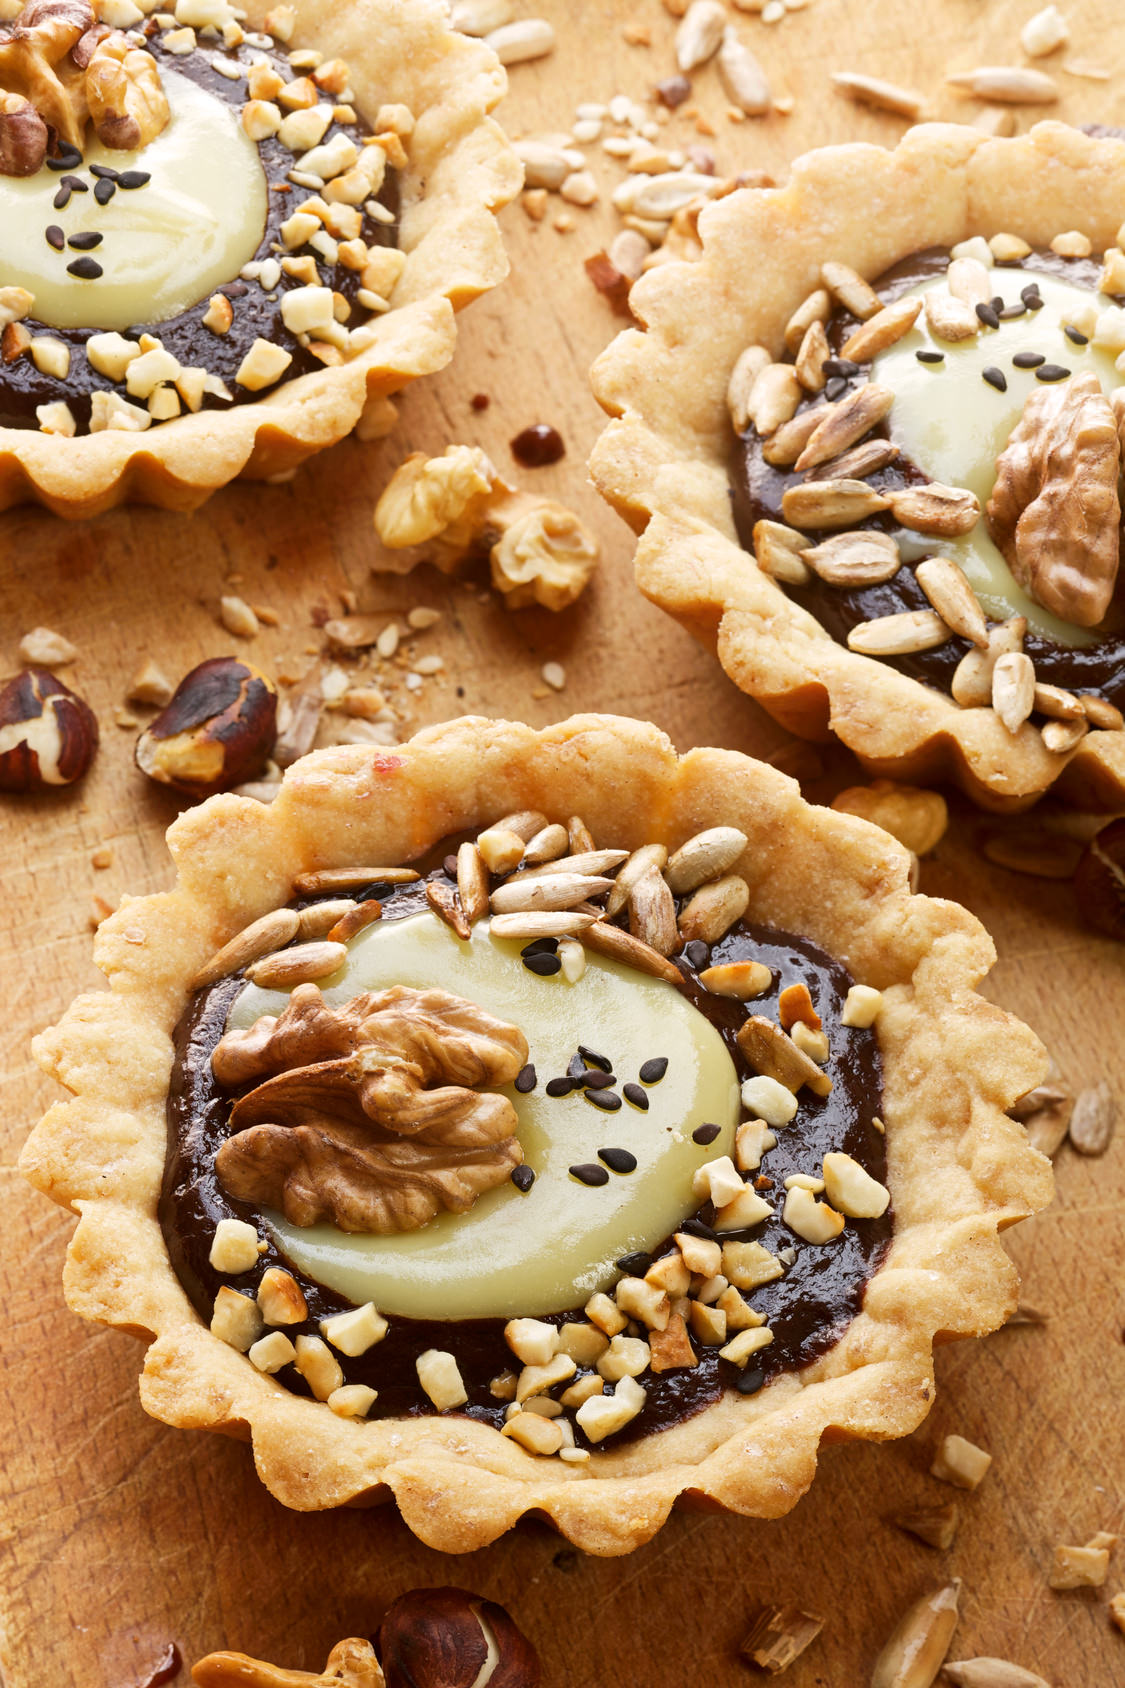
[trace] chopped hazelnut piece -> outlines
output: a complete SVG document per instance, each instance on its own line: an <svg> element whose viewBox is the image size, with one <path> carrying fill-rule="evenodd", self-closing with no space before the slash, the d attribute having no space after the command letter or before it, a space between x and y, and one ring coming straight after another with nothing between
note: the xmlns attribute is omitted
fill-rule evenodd
<svg viewBox="0 0 1125 1688"><path fill-rule="evenodd" d="M810 1243L821 1244L834 1240L845 1227L844 1217L827 1204L816 1200L814 1195L806 1189L796 1186L788 1190L783 1212L784 1223L797 1234Z"/></svg>
<svg viewBox="0 0 1125 1688"><path fill-rule="evenodd" d="M732 1285L739 1289L752 1289L779 1278L783 1271L781 1263L762 1244L755 1242L728 1241L723 1244L721 1253L723 1274Z"/></svg>
<svg viewBox="0 0 1125 1688"><path fill-rule="evenodd" d="M742 1656L761 1670L780 1675L816 1639L824 1625L824 1620L793 1606L762 1606L739 1649Z"/></svg>
<svg viewBox="0 0 1125 1688"><path fill-rule="evenodd" d="M377 1392L369 1386L358 1384L340 1386L327 1397L326 1404L338 1416L344 1418L364 1418L377 1398Z"/></svg>
<svg viewBox="0 0 1125 1688"><path fill-rule="evenodd" d="M717 1208L713 1229L720 1232L747 1228L773 1216L773 1210L769 1203L754 1190L744 1185L741 1191L730 1201Z"/></svg>
<svg viewBox="0 0 1125 1688"><path fill-rule="evenodd" d="M687 1328L683 1317L673 1313L664 1332L654 1331L650 1333L651 1371L658 1373L674 1369L694 1367L699 1362L687 1334Z"/></svg>
<svg viewBox="0 0 1125 1688"><path fill-rule="evenodd" d="M636 1277L625 1277L617 1285L615 1295L618 1309L628 1317L636 1318L651 1329L665 1329L670 1315L670 1297L658 1288ZM587 1313L598 1322L590 1308L587 1303Z"/></svg>
<svg viewBox="0 0 1125 1688"><path fill-rule="evenodd" d="M258 1370L268 1374L276 1373L285 1365L296 1360L296 1351L291 1341L281 1331L275 1330L262 1337L252 1345L248 1351L248 1357Z"/></svg>
<svg viewBox="0 0 1125 1688"><path fill-rule="evenodd" d="M518 1412L502 1426L501 1434L514 1440L528 1452L543 1456L547 1456L557 1453L563 1445L563 1431L557 1423L536 1413Z"/></svg>
<svg viewBox="0 0 1125 1688"><path fill-rule="evenodd" d="M517 1380L516 1401L522 1404L531 1397L545 1393L556 1385L567 1381L574 1376L577 1369L574 1359L564 1353L558 1353L545 1364L525 1365Z"/></svg>
<svg viewBox="0 0 1125 1688"><path fill-rule="evenodd" d="M560 1394L559 1401L562 1406L568 1409L574 1409L592 1396L604 1393L605 1386L604 1381L599 1375L590 1374L580 1378Z"/></svg>
<svg viewBox="0 0 1125 1688"><path fill-rule="evenodd" d="M260 1239L254 1226L245 1221L225 1217L217 1223L209 1255L209 1263L217 1272L238 1274L249 1270L258 1263L260 1255Z"/></svg>
<svg viewBox="0 0 1125 1688"><path fill-rule="evenodd" d="M247 1352L262 1334L263 1321L256 1303L251 1297L239 1293L226 1286L221 1286L216 1296L210 1327L211 1333L241 1352Z"/></svg>
<svg viewBox="0 0 1125 1688"><path fill-rule="evenodd" d="M715 1310L721 1313L725 1319L728 1334L761 1327L765 1324L765 1317L750 1307L739 1292L733 1285L729 1285L719 1296L715 1304Z"/></svg>
<svg viewBox="0 0 1125 1688"><path fill-rule="evenodd" d="M438 1411L445 1411L465 1403L468 1399L457 1363L453 1355L446 1351L428 1349L417 1357L416 1370L421 1387Z"/></svg>
<svg viewBox="0 0 1125 1688"><path fill-rule="evenodd" d="M642 1339L618 1335L612 1339L607 1350L596 1363L596 1370L607 1381L616 1382L625 1377L636 1377L645 1371L650 1364L651 1354L650 1344ZM660 1329L667 1328L668 1321Z"/></svg>
<svg viewBox="0 0 1125 1688"><path fill-rule="evenodd" d="M559 1348L559 1331L556 1326L533 1318L518 1318L510 1321L505 1326L504 1335L509 1348L525 1366L544 1366L554 1357Z"/></svg>
<svg viewBox="0 0 1125 1688"><path fill-rule="evenodd" d="M297 1369L309 1385L316 1399L320 1401L327 1401L330 1395L343 1385L343 1372L326 1343L319 1338L307 1335L298 1335L295 1340L296 1360Z"/></svg>
<svg viewBox="0 0 1125 1688"><path fill-rule="evenodd" d="M784 988L778 998L778 1019L784 1031L791 1031L795 1024L802 1023L812 1030L820 1030L822 1021L813 1004L807 984L802 981Z"/></svg>
<svg viewBox="0 0 1125 1688"><path fill-rule="evenodd" d="M1116 1536L1101 1533L1084 1546L1060 1544L1055 1547L1052 1569L1047 1583L1053 1589L1062 1590L1080 1587L1100 1587L1106 1579L1111 1548L1116 1542Z"/></svg>
<svg viewBox="0 0 1125 1688"><path fill-rule="evenodd" d="M958 1505L954 1500L944 1505L927 1505L895 1512L889 1519L895 1526L912 1534L927 1544L942 1551L946 1551L952 1546L956 1536L960 1517Z"/></svg>
<svg viewBox="0 0 1125 1688"><path fill-rule="evenodd" d="M931 1467L931 1475L962 1489L973 1490L977 1488L987 1472L992 1462L992 1456L979 1447L958 1435L952 1434L943 1438Z"/></svg>
<svg viewBox="0 0 1125 1688"><path fill-rule="evenodd" d="M292 354L259 336L253 343L240 365L235 377L236 383L251 391L259 391L277 382L292 362Z"/></svg>
<svg viewBox="0 0 1125 1688"><path fill-rule="evenodd" d="M679 1250L675 1249L655 1262L645 1274L645 1282L675 1298L686 1294L690 1286L691 1272Z"/></svg>
<svg viewBox="0 0 1125 1688"><path fill-rule="evenodd" d="M601 1292L596 1292L586 1304L584 1310L588 1319L608 1337L612 1337L625 1329L628 1319L627 1314L620 1309L610 1297Z"/></svg>
<svg viewBox="0 0 1125 1688"><path fill-rule="evenodd" d="M575 1415L577 1422L589 1440L597 1442L621 1429L639 1413L645 1404L646 1392L632 1377L622 1377L617 1384L613 1395L593 1395L578 1408Z"/></svg>
<svg viewBox="0 0 1125 1688"><path fill-rule="evenodd" d="M290 1273L281 1268L271 1267L264 1273L258 1288L257 1300L265 1323L272 1325L294 1324L303 1322L308 1317L308 1308L304 1295L296 1281Z"/></svg>
<svg viewBox="0 0 1125 1688"><path fill-rule="evenodd" d="M736 962L709 967L699 974L699 981L709 993L741 1000L749 1000L766 992L770 987L773 977L771 969L762 962Z"/></svg>
<svg viewBox="0 0 1125 1688"><path fill-rule="evenodd" d="M832 1206L848 1217L857 1218L879 1217L885 1212L890 1200L890 1192L849 1155L837 1151L824 1156L822 1167L827 1197Z"/></svg>
<svg viewBox="0 0 1125 1688"><path fill-rule="evenodd" d="M207 310L202 317L202 325L217 335L224 335L230 330L233 320L233 310L229 299L221 293L216 293L210 298Z"/></svg>
<svg viewBox="0 0 1125 1688"><path fill-rule="evenodd" d="M855 1028L867 1028L873 1025L881 1007L882 993L874 988L862 985L854 985L849 989L841 1016L841 1023L845 1026Z"/></svg>
<svg viewBox="0 0 1125 1688"><path fill-rule="evenodd" d="M692 1194L701 1201L710 1200L718 1209L742 1194L746 1187L730 1156L722 1156L698 1168L692 1178Z"/></svg>
<svg viewBox="0 0 1125 1688"><path fill-rule="evenodd" d="M568 1355L580 1366L592 1366L608 1347L608 1337L592 1324L578 1321L561 1324L558 1331L560 1353Z"/></svg>
<svg viewBox="0 0 1125 1688"><path fill-rule="evenodd" d="M722 1261L722 1249L717 1241L678 1231L675 1236L682 1258L689 1271L710 1278L719 1272Z"/></svg>
<svg viewBox="0 0 1125 1688"><path fill-rule="evenodd" d="M774 1333L765 1325L742 1331L722 1347L719 1351L721 1357L739 1366L744 1366L752 1355L772 1343Z"/></svg>
<svg viewBox="0 0 1125 1688"><path fill-rule="evenodd" d="M780 1127L789 1123L796 1114L798 1106L797 1098L788 1088L769 1076L756 1076L743 1082L741 1089L742 1102L749 1112L771 1127Z"/></svg>
<svg viewBox="0 0 1125 1688"><path fill-rule="evenodd" d="M727 1321L725 1312L713 1306L704 1305L698 1301L692 1301L689 1314L692 1333L702 1346L717 1346L727 1341Z"/></svg>
<svg viewBox="0 0 1125 1688"><path fill-rule="evenodd" d="M761 1164L762 1155L776 1146L777 1139L773 1131L762 1120L747 1120L736 1129L734 1162L740 1171L757 1171Z"/></svg>
<svg viewBox="0 0 1125 1688"><path fill-rule="evenodd" d="M320 1321L320 1332L331 1345L350 1357L359 1357L385 1337L388 1327L387 1321L377 1311L373 1302L368 1302L351 1310L326 1317Z"/></svg>

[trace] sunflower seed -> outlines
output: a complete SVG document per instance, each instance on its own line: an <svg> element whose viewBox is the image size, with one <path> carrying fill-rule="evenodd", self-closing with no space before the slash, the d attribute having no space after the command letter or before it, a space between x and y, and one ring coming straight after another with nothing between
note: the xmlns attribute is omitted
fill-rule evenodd
<svg viewBox="0 0 1125 1688"><path fill-rule="evenodd" d="M744 914L749 902L749 887L743 879L734 874L706 884L694 893L680 913L680 932L685 941L701 940L709 944L715 944Z"/></svg>
<svg viewBox="0 0 1125 1688"><path fill-rule="evenodd" d="M781 425L762 447L762 455L767 462L776 467L788 467L794 464L813 433L835 406L822 404L811 406L799 412L789 421Z"/></svg>
<svg viewBox="0 0 1125 1688"><path fill-rule="evenodd" d="M683 977L678 968L646 944L621 928L599 920L591 924L581 932L580 939L584 947L652 976L680 985Z"/></svg>
<svg viewBox="0 0 1125 1688"><path fill-rule="evenodd" d="M1098 1085L1081 1091L1076 1098L1069 1126L1069 1137L1072 1144L1082 1155L1099 1156L1106 1152L1115 1132L1117 1117L1117 1103L1104 1079Z"/></svg>
<svg viewBox="0 0 1125 1688"><path fill-rule="evenodd" d="M900 569L902 560L895 542L890 536L874 530L857 530L836 535L801 554L820 578L829 584L845 588L876 584L891 579Z"/></svg>
<svg viewBox="0 0 1125 1688"><path fill-rule="evenodd" d="M345 944L322 940L292 947L264 957L246 969L246 976L254 984L264 989L288 990L301 983L319 980L336 971L348 957Z"/></svg>
<svg viewBox="0 0 1125 1688"><path fill-rule="evenodd" d="M1036 682L1034 711L1046 715L1053 720L1062 721L1074 721L1086 719L1081 700L1074 694L1059 687Z"/></svg>
<svg viewBox="0 0 1125 1688"><path fill-rule="evenodd" d="M512 0L458 0L453 8L452 27L462 33L478 37L483 37L511 21L513 14Z"/></svg>
<svg viewBox="0 0 1125 1688"><path fill-rule="evenodd" d="M1074 1104L1074 1097L1056 1086L1047 1085L1037 1087L1020 1099L1008 1110L1010 1117L1023 1124L1031 1146L1044 1155L1054 1156L1066 1136Z"/></svg>
<svg viewBox="0 0 1125 1688"><path fill-rule="evenodd" d="M1089 724L1084 715L1080 719L1048 721L1041 730L1041 735L1045 748L1053 754L1067 754L1075 749L1089 730Z"/></svg>
<svg viewBox="0 0 1125 1688"><path fill-rule="evenodd" d="M477 846L470 841L466 841L458 848L456 877L459 896L466 919L471 923L481 918L487 913L489 904L488 874Z"/></svg>
<svg viewBox="0 0 1125 1688"><path fill-rule="evenodd" d="M1012 617L990 629L985 650L972 650L962 659L954 673L951 688L954 700L963 707L982 707L991 705L992 679L996 662L1001 655L1021 650L1027 624L1025 617Z"/></svg>
<svg viewBox="0 0 1125 1688"><path fill-rule="evenodd" d="M329 900L313 904L299 912L299 923L298 936L304 940L319 939L327 936L330 931L353 910L361 905L351 898Z"/></svg>
<svg viewBox="0 0 1125 1688"><path fill-rule="evenodd" d="M804 535L782 524L763 518L755 524L752 539L755 557L760 569L772 578L789 585L806 585L812 577L810 571L803 560L803 554L808 548L808 542Z"/></svg>
<svg viewBox="0 0 1125 1688"><path fill-rule="evenodd" d="M922 300L918 298L903 298L881 309L852 333L842 346L840 354L843 358L860 363L870 361L881 351L894 344L912 328L922 309Z"/></svg>
<svg viewBox="0 0 1125 1688"><path fill-rule="evenodd" d="M891 499L872 490L865 482L846 478L809 482L789 488L783 493L782 508L786 522L802 529L835 529L852 526L872 514L889 507Z"/></svg>
<svg viewBox="0 0 1125 1688"><path fill-rule="evenodd" d="M908 1608L880 1654L872 1674L870 1688L930 1688L949 1648L957 1622L961 1579L953 1579L950 1583L921 1598Z"/></svg>
<svg viewBox="0 0 1125 1688"><path fill-rule="evenodd" d="M820 322L814 322L806 332L795 359L794 367L801 385L809 392L818 392L824 389L826 379L823 366L831 355L824 327Z"/></svg>
<svg viewBox="0 0 1125 1688"><path fill-rule="evenodd" d="M664 875L670 890L678 895L695 889L705 882L716 878L732 867L747 846L747 836L735 827L721 826L703 831L688 839L668 860Z"/></svg>
<svg viewBox="0 0 1125 1688"><path fill-rule="evenodd" d="M888 440L875 438L863 441L837 457L806 472L806 480L812 481L826 479L864 479L885 467L899 456L899 448Z"/></svg>
<svg viewBox="0 0 1125 1688"><path fill-rule="evenodd" d="M686 74L708 62L720 48L727 22L725 8L715 0L693 0L676 31L675 48L679 69Z"/></svg>
<svg viewBox="0 0 1125 1688"><path fill-rule="evenodd" d="M950 630L934 610L902 612L856 624L848 633L847 642L848 648L859 653L879 656L902 655L933 648L946 642L951 636Z"/></svg>
<svg viewBox="0 0 1125 1688"><path fill-rule="evenodd" d="M1004 1660L992 1657L980 1657L945 1665L942 1672L945 1679L964 1688L1051 1688L1047 1681L1037 1674Z"/></svg>
<svg viewBox="0 0 1125 1688"><path fill-rule="evenodd" d="M662 844L648 844L635 851L627 858L616 877L606 902L606 916L611 919L624 908L633 887L644 873L654 865L658 870L663 868L668 859L667 849Z"/></svg>
<svg viewBox="0 0 1125 1688"><path fill-rule="evenodd" d="M382 904L373 898L359 903L351 902L346 911L328 930L326 935L332 942L347 943L361 931L381 918L382 914Z"/></svg>
<svg viewBox="0 0 1125 1688"><path fill-rule="evenodd" d="M1014 736L1028 718L1034 706L1035 672L1032 660L1023 652L1005 654L998 658L993 671L992 686L992 706L1007 731Z"/></svg>
<svg viewBox="0 0 1125 1688"><path fill-rule="evenodd" d="M769 112L772 102L770 85L761 64L741 39L735 29L728 25L724 31L718 55L719 75L725 91L734 105L748 116L759 116Z"/></svg>
<svg viewBox="0 0 1125 1688"><path fill-rule="evenodd" d="M548 825L548 817L538 811L525 810L508 814L493 824L489 830L515 833L525 845L538 833Z"/></svg>
<svg viewBox="0 0 1125 1688"><path fill-rule="evenodd" d="M552 862L566 852L569 846L569 840L566 828L558 823L552 823L535 834L527 843L523 861L531 866Z"/></svg>
<svg viewBox="0 0 1125 1688"><path fill-rule="evenodd" d="M784 332L785 348L794 355L799 348L809 327L815 322L826 323L831 311L831 299L826 289L820 288L809 294L789 319Z"/></svg>
<svg viewBox="0 0 1125 1688"><path fill-rule="evenodd" d="M214 984L220 979L237 972L288 943L299 932L300 916L296 911L280 908L271 911L249 925L215 953L205 966L198 971L190 981L189 989L194 991Z"/></svg>
<svg viewBox="0 0 1125 1688"><path fill-rule="evenodd" d="M664 956L669 956L678 944L675 905L671 890L659 871L653 865L642 875L632 889L629 900L629 925L631 934Z"/></svg>
<svg viewBox="0 0 1125 1688"><path fill-rule="evenodd" d="M490 31L484 39L504 65L530 61L549 55L554 49L556 42L555 31L548 21L538 18L521 18Z"/></svg>
<svg viewBox="0 0 1125 1688"><path fill-rule="evenodd" d="M844 308L863 322L871 318L883 307L879 297L861 275L848 265L830 260L821 266L821 279L823 284Z"/></svg>
<svg viewBox="0 0 1125 1688"><path fill-rule="evenodd" d="M592 912L569 911L531 912L493 915L489 925L490 935L498 938L515 939L561 938L580 934L600 917Z"/></svg>
<svg viewBox="0 0 1125 1688"><path fill-rule="evenodd" d="M966 576L958 564L946 557L932 557L920 561L915 571L918 582L930 603L953 632L967 638L978 648L987 648L988 630L984 613Z"/></svg>
<svg viewBox="0 0 1125 1688"><path fill-rule="evenodd" d="M1044 72L1022 67L986 66L945 77L947 84L961 89L975 97L1004 104L1053 104L1060 97L1057 83Z"/></svg>
<svg viewBox="0 0 1125 1688"><path fill-rule="evenodd" d="M373 883L400 884L416 882L420 876L415 870L395 867L376 866L372 867L361 866L353 868L327 869L296 875L293 881L293 892L298 895L315 895L322 892L344 890Z"/></svg>
<svg viewBox="0 0 1125 1688"><path fill-rule="evenodd" d="M765 963L751 961L722 964L709 967L698 974L699 981L709 993L744 1001L761 995L770 989L773 979L772 970Z"/></svg>
<svg viewBox="0 0 1125 1688"><path fill-rule="evenodd" d="M471 937L471 925L463 909L457 892L451 887L441 882L431 882L426 885L425 895L428 906L464 941Z"/></svg>
<svg viewBox="0 0 1125 1688"><path fill-rule="evenodd" d="M1125 723L1121 710L1107 700L1092 694L1083 694L1080 699L1083 709L1092 727L1110 731L1121 730Z"/></svg>
<svg viewBox="0 0 1125 1688"><path fill-rule="evenodd" d="M594 851L595 846L593 837L579 816L571 816L567 823L568 839L568 850L573 854L588 854Z"/></svg>
<svg viewBox="0 0 1125 1688"><path fill-rule="evenodd" d="M763 346L751 345L743 351L733 369L728 384L726 400L732 424L736 433L744 433L750 421L750 403L754 387L760 374L773 363L768 352Z"/></svg>
<svg viewBox="0 0 1125 1688"><path fill-rule="evenodd" d="M629 852L622 850L590 850L576 855L569 855L545 864L526 869L521 869L506 881L510 884L522 883L534 879L541 879L549 875L563 872L587 875L600 875L626 861Z"/></svg>
<svg viewBox="0 0 1125 1688"><path fill-rule="evenodd" d="M494 914L517 913L571 909L586 898L597 896L611 888L614 880L597 876L563 873L503 884L491 893L490 905Z"/></svg>
<svg viewBox="0 0 1125 1688"><path fill-rule="evenodd" d="M760 436L768 436L793 417L802 396L802 388L794 366L786 364L770 364L757 378L749 399L748 414Z"/></svg>
<svg viewBox="0 0 1125 1688"><path fill-rule="evenodd" d="M946 537L956 537L971 531L980 518L980 504L975 495L967 489L952 488L934 481L924 485L891 490L889 501L893 515L903 526L918 532Z"/></svg>
<svg viewBox="0 0 1125 1688"><path fill-rule="evenodd" d="M884 80L857 73L835 72L832 76L833 83L846 95L857 102L917 121L925 104L924 97L919 93Z"/></svg>
<svg viewBox="0 0 1125 1688"><path fill-rule="evenodd" d="M828 461L853 445L884 419L893 405L894 395L891 389L870 382L856 389L833 407L813 433L796 461L797 470L806 470Z"/></svg>

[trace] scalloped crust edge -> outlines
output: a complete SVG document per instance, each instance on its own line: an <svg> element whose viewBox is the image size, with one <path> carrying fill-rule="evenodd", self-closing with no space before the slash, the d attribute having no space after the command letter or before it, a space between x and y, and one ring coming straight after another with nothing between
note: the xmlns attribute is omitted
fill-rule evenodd
<svg viewBox="0 0 1125 1688"><path fill-rule="evenodd" d="M680 758L657 728L629 719L585 714L544 730L472 717L431 728L392 751L350 746L314 753L292 767L272 805L223 794L180 816L167 835L179 875L173 891L124 902L98 929L94 955L110 989L82 996L33 1046L37 1061L75 1096L52 1107L28 1139L20 1166L33 1185L80 1215L63 1274L68 1305L82 1316L150 1338L140 1389L145 1409L168 1424L250 1437L260 1478L283 1504L303 1511L394 1498L409 1527L432 1548L461 1553L490 1543L529 1511L546 1517L574 1544L595 1555L621 1555L651 1538L676 1502L771 1518L788 1512L811 1483L821 1440L898 1438L924 1419L933 1398L932 1341L993 1331L1015 1307L1016 1274L997 1233L1050 1201L1052 1170L1003 1110L1043 1076L1045 1052L1029 1029L973 991L996 957L983 927L959 905L910 893L908 853L868 822L805 804L793 780L736 752L697 748ZM536 1459L489 1427L454 1415L349 1423L260 1373L198 1320L170 1266L158 1219L172 1031L186 1003L185 979L233 932L288 897L294 873L371 857L407 861L444 835L525 806L583 815L595 836L634 847L655 836L673 846L708 824L737 824L750 840L739 869L770 921L808 934L885 993L881 1021L889 1175L897 1221L889 1256L868 1284L863 1309L826 1356L747 1399L730 1394L679 1426L616 1451L610 1445L581 1467Z"/></svg>
<svg viewBox="0 0 1125 1688"><path fill-rule="evenodd" d="M295 38L311 38L327 56L344 56L352 67L359 104L372 112L388 100L408 105L417 119L402 180L401 249L408 255L391 310L377 320L373 343L345 364L296 377L255 402L180 417L138 435L115 430L69 439L28 430L0 429L0 509L35 500L66 519L88 518L127 500L188 512L236 477L270 480L289 477L309 456L351 433L368 407L448 365L456 343L454 313L504 279L509 270L495 215L517 194L523 174L504 133L488 115L506 92L506 75L490 48L452 31L443 0L292 0L297 14ZM250 22L264 19L270 0L249 0Z"/></svg>
<svg viewBox="0 0 1125 1688"><path fill-rule="evenodd" d="M950 778L984 808L1024 809L1051 787L1080 806L1111 811L1125 803L1125 731L1093 730L1067 755L1052 754L1029 723L1010 736L991 710L969 709L880 662L839 645L747 557L733 529L727 476L730 430L724 395L730 370L745 345L759 342L779 355L787 318L817 283L821 261L830 256L873 278L914 250L1006 230L1039 245L1077 225L1101 248L1113 244L1125 201L1125 141L1092 138L1059 122L1045 122L1019 138L993 139L962 125L928 124L909 130L895 150L849 143L798 157L784 188L743 190L707 207L699 220L703 251L699 261L666 263L641 278L629 300L643 328L623 331L593 366L593 392L613 420L596 443L590 466L595 483L639 535L635 574L642 592L716 652L726 673L788 730L808 739L841 738L870 772L918 781Z"/></svg>

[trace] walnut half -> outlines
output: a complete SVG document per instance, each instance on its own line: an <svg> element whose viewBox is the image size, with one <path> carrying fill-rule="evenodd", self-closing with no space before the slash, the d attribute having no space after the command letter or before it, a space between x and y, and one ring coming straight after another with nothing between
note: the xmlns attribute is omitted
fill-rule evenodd
<svg viewBox="0 0 1125 1688"><path fill-rule="evenodd" d="M280 1208L291 1222L305 1227L325 1218L347 1232L385 1233L419 1228L441 1211L466 1212L481 1193L504 1182L522 1158L513 1106L505 1097L474 1087L512 1082L528 1057L523 1033L450 992L402 987L359 995L337 1010L328 1008L315 984L298 986L281 1018L264 1017L246 1032L228 1033L211 1057L215 1078L226 1086L264 1080L233 1104L230 1135L215 1157L222 1186L237 1199Z"/></svg>
<svg viewBox="0 0 1125 1688"><path fill-rule="evenodd" d="M1085 373L1059 386L1040 387L1029 396L1021 417L998 460L996 482L986 510L988 528L1017 582L1043 607L1074 625L1094 626L1105 616L1113 595L1119 562L1120 512L1117 490L1120 454L1114 411L1095 374Z"/></svg>
<svg viewBox="0 0 1125 1688"><path fill-rule="evenodd" d="M98 43L87 67L85 90L91 119L98 138L106 147L116 150L133 150L147 145L162 132L169 120L169 107L155 60L149 52L132 46L120 32L113 32Z"/></svg>

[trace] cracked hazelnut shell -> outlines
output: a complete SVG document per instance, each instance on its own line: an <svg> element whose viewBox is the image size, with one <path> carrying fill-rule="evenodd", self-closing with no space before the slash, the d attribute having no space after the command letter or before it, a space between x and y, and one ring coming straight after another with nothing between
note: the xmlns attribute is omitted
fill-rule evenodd
<svg viewBox="0 0 1125 1688"><path fill-rule="evenodd" d="M395 1601L386 1613L377 1635L386 1688L486 1688L537 1688L541 1678L537 1652L503 1607L455 1587L412 1590ZM494 1648L496 1656L490 1669L486 1669Z"/></svg>
<svg viewBox="0 0 1125 1688"><path fill-rule="evenodd" d="M138 767L152 780L198 798L256 779L265 768L276 738L277 693L273 681L252 666L232 656L207 660L184 676L167 706L138 738L135 754Z"/></svg>
<svg viewBox="0 0 1125 1688"><path fill-rule="evenodd" d="M0 690L0 790L12 792L36 792L69 785L84 777L91 764L99 741L98 723L90 707L46 668L28 668L17 675Z"/></svg>
<svg viewBox="0 0 1125 1688"><path fill-rule="evenodd" d="M1125 941L1125 818L1118 818L1101 829L1086 847L1074 874L1074 888L1079 910L1087 924L1098 934Z"/></svg>

